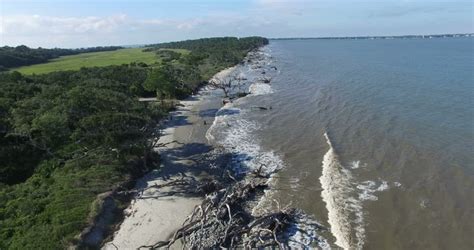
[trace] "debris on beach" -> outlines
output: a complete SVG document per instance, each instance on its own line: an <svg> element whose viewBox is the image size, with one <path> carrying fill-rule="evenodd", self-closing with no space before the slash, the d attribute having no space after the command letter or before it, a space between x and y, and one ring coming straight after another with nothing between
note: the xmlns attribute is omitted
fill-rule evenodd
<svg viewBox="0 0 474 250"><path fill-rule="evenodd" d="M245 176L233 176L230 170L226 169L219 178L201 181L201 182L182 180L171 182L165 185L192 185L196 191L206 195L202 203L196 206L193 211L169 240L157 242L151 245L143 245L138 249L153 249L163 247L171 247L176 241L180 240L183 248L214 248L218 247L229 248L257 248L277 246L284 249L289 247L289 240L288 231L293 228L297 219L303 212L294 208L278 206L276 210L261 213L257 216L252 214L254 201L263 195L264 190L268 187L267 181L270 176L263 173L262 167Z"/></svg>
<svg viewBox="0 0 474 250"><path fill-rule="evenodd" d="M251 108L254 108L252 109L265 110L270 110L273 108L271 106L267 107L259 106L255 106Z"/></svg>

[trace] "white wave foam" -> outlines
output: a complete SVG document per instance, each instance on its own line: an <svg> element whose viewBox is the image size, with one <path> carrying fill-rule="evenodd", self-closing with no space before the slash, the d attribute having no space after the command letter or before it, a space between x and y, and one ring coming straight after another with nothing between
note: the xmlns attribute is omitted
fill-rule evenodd
<svg viewBox="0 0 474 250"><path fill-rule="evenodd" d="M363 181L365 182L361 182L357 187L360 191L361 189L361 193L359 193L359 199L362 200L370 200L374 201L378 200L378 197L374 195L374 192L378 189L374 188L376 187L376 183L373 181Z"/></svg>
<svg viewBox="0 0 474 250"><path fill-rule="evenodd" d="M376 182L372 181L363 181L365 182L361 182L357 187L360 191L361 189L361 193L359 193L359 199L362 200L370 200L374 201L378 200L378 197L374 193L384 191L390 188L387 182L388 181L382 181L380 185L377 186Z"/></svg>
<svg viewBox="0 0 474 250"><path fill-rule="evenodd" d="M350 218L353 211L361 209L360 201L351 197L351 193L353 192L352 183L352 178L351 173L342 166L326 132L324 135L330 148L324 156L323 161L322 173L320 180L323 189L321 195L328 211L328 222L330 226L331 233L335 236L336 240L335 244L345 249L350 249L354 248L354 243L352 239L353 228L352 223ZM360 234L357 240L363 243L363 234Z"/></svg>
<svg viewBox="0 0 474 250"><path fill-rule="evenodd" d="M289 240L289 244L288 244L291 249L313 249L316 244L321 250L329 250L331 249L330 245L326 239L322 237L318 234L317 229L321 227L320 223L319 223L311 217L303 213L299 213L295 219L295 223L290 226L287 230Z"/></svg>
<svg viewBox="0 0 474 250"><path fill-rule="evenodd" d="M289 181L290 187L295 190L296 190L301 186L300 183L300 178L296 177L290 177Z"/></svg>
<svg viewBox="0 0 474 250"><path fill-rule="evenodd" d="M212 130L219 131L210 138L217 138L218 144L235 155L232 161L234 167L237 172L245 172L257 169L263 166L262 169L266 174L271 174L283 166L283 162L279 156L272 151L266 151L262 149L257 138L252 134L260 128L258 124L244 119L244 111L240 110L240 114L218 116L217 122Z"/></svg>
<svg viewBox="0 0 474 250"><path fill-rule="evenodd" d="M422 209L425 209L429 207L430 203L429 199L425 198L423 198L421 199L419 204Z"/></svg>
<svg viewBox="0 0 474 250"><path fill-rule="evenodd" d="M223 147L228 152L232 153L231 165L237 173L243 173L261 168L264 173L270 175L270 177L267 183L270 188L265 190L263 196L254 207L252 214L257 215L261 212L271 208L274 200L273 197L274 192L271 187L275 186L278 179L273 178L277 171L285 166L281 157L273 151L263 149L258 138L254 133L261 128L258 123L246 119L246 113L251 111L240 108L239 104L247 98L243 97L232 103L228 103L221 108L217 113L213 123L206 133L206 137L210 143ZM328 242L316 234L317 227L311 228L309 218L302 218L299 222L294 225L295 229L295 233L292 238L296 242L302 243L302 245L293 245L297 248L306 248L315 242L321 249L330 249ZM271 85L263 83L253 83L249 88L250 96L269 94L273 92ZM247 68L245 76L251 82L256 82L261 75L260 72L254 71L250 65L244 65L240 70ZM262 64L269 64L268 55L262 54L263 58L260 59ZM260 63L253 59L253 63Z"/></svg>
<svg viewBox="0 0 474 250"><path fill-rule="evenodd" d="M379 199L374 193L386 190L390 187L387 182L382 180L379 185L374 181L370 181L357 182L353 177L349 169L358 169L360 166L360 161L354 161L350 163L348 168L344 167L339 160L337 155L326 132L324 135L329 146L330 147L323 160L322 174L320 180L323 189L321 195L328 211L328 222L331 228L331 233L335 236L336 240L335 244L345 249L362 249L365 241L365 213L363 209L363 201L375 201Z"/></svg>
<svg viewBox="0 0 474 250"><path fill-rule="evenodd" d="M262 167L263 171L268 174L272 174L278 169L282 168L283 162L279 156L272 151L266 151L262 149L258 140L253 133L260 128L259 124L245 119L245 111L234 106L239 104L240 100L245 100L246 96L233 103L228 103L221 108L216 114L213 124L206 133L206 138L212 143L218 144L235 155L232 160L232 164L237 172L244 172ZM262 83L254 83L249 86L249 92L253 95L263 95L272 93L271 85ZM252 63L266 62L269 56L259 52L254 53L263 55L261 59ZM240 74L251 77L241 72Z"/></svg>
<svg viewBox="0 0 474 250"><path fill-rule="evenodd" d="M253 83L255 84L251 84L249 88L249 92L253 95L263 95L273 93L273 91L271 87L271 85L264 83Z"/></svg>
<svg viewBox="0 0 474 250"><path fill-rule="evenodd" d="M214 118L213 124L210 127L206 132L206 139L211 143L215 143L215 138L213 135L214 131L216 131L221 124L225 124L226 114L228 114L232 113L227 111L230 110L241 112L231 106L234 105L230 102L226 104L223 107L218 110Z"/></svg>
<svg viewBox="0 0 474 250"><path fill-rule="evenodd" d="M227 104L217 112L213 125L209 129L206 134L208 141L222 147L228 152L232 153L231 165L237 174L242 174L259 169L264 173L271 176L267 183L271 187L275 185L276 179L272 178L274 173L279 169L283 168L284 164L280 156L274 152L265 150L261 147L258 138L253 135L261 127L256 123L245 119L245 111L232 106L235 104ZM256 214L268 207L272 202L273 192L271 188L264 191L264 195L259 201L253 209L253 213Z"/></svg>
<svg viewBox="0 0 474 250"><path fill-rule="evenodd" d="M356 169L360 168L360 161L352 161L350 165L351 169Z"/></svg>
<svg viewBox="0 0 474 250"><path fill-rule="evenodd" d="M382 182L378 188L377 187L377 191L380 191L378 192L383 191L389 189L389 187L387 181L382 181Z"/></svg>

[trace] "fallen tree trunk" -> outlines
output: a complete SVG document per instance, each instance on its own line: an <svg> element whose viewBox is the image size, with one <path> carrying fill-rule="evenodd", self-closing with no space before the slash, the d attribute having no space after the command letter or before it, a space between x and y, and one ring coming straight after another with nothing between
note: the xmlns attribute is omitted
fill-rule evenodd
<svg viewBox="0 0 474 250"><path fill-rule="evenodd" d="M232 184L220 189L210 189L202 203L194 208L193 213L183 222L183 226L177 230L169 240L165 241L161 241L151 245L143 245L138 249L153 249L163 247L171 247L177 240L181 240L184 248L206 248L221 247L228 248L278 246L281 248L286 248L286 242L284 236L284 232L291 223L297 210L285 208L274 211L258 216L252 215L252 202L255 202L263 193L267 186L268 177L261 174L261 168L238 182L229 172L225 182ZM222 187L222 185L214 183L212 187ZM177 180L174 184L181 184Z"/></svg>

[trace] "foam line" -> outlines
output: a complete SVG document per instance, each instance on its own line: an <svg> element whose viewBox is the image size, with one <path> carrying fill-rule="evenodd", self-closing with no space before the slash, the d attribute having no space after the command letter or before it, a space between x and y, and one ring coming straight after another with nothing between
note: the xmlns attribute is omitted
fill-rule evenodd
<svg viewBox="0 0 474 250"><path fill-rule="evenodd" d="M329 149L324 156L322 164L322 173L320 180L323 189L321 195L328 211L328 222L332 233L336 239L335 244L345 249L353 249L352 231L353 231L350 218L353 208L357 208L361 205L354 199L350 200L353 189L352 187L352 177L349 171L344 169L339 160L337 155L326 132L324 135L329 146Z"/></svg>

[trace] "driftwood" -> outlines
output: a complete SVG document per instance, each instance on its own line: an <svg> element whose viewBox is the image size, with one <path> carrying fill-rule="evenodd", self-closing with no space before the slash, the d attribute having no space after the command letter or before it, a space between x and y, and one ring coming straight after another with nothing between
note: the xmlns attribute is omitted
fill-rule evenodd
<svg viewBox="0 0 474 250"><path fill-rule="evenodd" d="M209 86L214 89L221 89L224 93L224 97L229 97L229 95L232 89L236 87L236 86L232 84L233 80L234 79L228 78L213 78L208 82L208 86Z"/></svg>
<svg viewBox="0 0 474 250"><path fill-rule="evenodd" d="M269 84L271 83L272 78L264 76L265 77L260 77L257 81L258 83L262 83Z"/></svg>
<svg viewBox="0 0 474 250"><path fill-rule="evenodd" d="M161 241L151 245L143 245L138 249L154 249L162 247L171 247L177 240L181 240L184 248L213 248L217 247L230 248L249 248L271 246L278 246L281 248L286 248L286 242L284 237L284 233L287 227L291 224L296 211L295 209L284 208L261 215L257 217L252 215L251 210L251 201L255 202L256 198L262 195L264 190L267 186L268 176L264 174L262 170L266 166L262 164L260 168L252 172L245 178L239 181L227 170L226 182L231 184L224 188L219 183L207 184L201 184L210 187L206 189L207 193L202 203L194 208L193 212L183 223L182 227L176 231L170 239L166 241ZM179 184L181 180L177 180L174 184Z"/></svg>
<svg viewBox="0 0 474 250"><path fill-rule="evenodd" d="M255 106L251 108L262 110L270 110L273 108L271 106L267 108L268 107L259 106Z"/></svg>
<svg viewBox="0 0 474 250"><path fill-rule="evenodd" d="M168 240L157 242L153 244L141 246L137 249L150 249L175 247L174 243L179 240L184 249L233 248L263 248L267 247L289 249L289 232L295 225L299 217L303 214L300 210L288 207L282 208L276 200L277 208L270 211L258 211L260 214L254 214L253 209L268 187L268 183L271 173L266 172L267 166L262 163L259 168L240 176L234 176L230 169L221 169L220 175L216 179L200 181L188 180L176 180L172 183L153 186L148 188L161 188L165 185L188 185L204 196L202 203L196 206L193 211L184 221L182 225ZM223 90L225 97L223 104L233 99L230 95L233 89L240 86L241 81L246 80L245 76L239 77L212 80L208 83L212 88ZM256 69L263 68L258 63L263 53L253 53L248 57L247 62L256 62L251 68ZM269 84L272 78L263 76L257 81ZM268 110L272 107L261 107L254 107L260 110ZM264 76L266 71L261 71ZM233 85L233 81L239 83ZM276 70L276 66L271 68ZM302 228L297 230L304 231Z"/></svg>

